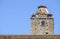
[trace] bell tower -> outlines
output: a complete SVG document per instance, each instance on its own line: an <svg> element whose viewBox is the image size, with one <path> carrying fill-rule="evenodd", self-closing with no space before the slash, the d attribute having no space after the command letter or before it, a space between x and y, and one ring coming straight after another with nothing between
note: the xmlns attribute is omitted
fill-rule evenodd
<svg viewBox="0 0 60 39"><path fill-rule="evenodd" d="M51 13L48 12L50 11L48 11L46 6L42 5L40 5L37 10L35 14L32 14L31 19L31 34L34 35L53 35L54 33L54 20Z"/></svg>

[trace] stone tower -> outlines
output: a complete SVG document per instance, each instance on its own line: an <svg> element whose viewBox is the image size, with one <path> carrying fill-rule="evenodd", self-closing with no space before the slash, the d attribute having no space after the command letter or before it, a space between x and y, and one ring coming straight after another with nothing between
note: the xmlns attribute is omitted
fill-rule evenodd
<svg viewBox="0 0 60 39"><path fill-rule="evenodd" d="M49 35L53 35L54 33L54 20L51 13L49 13L46 6L42 5L41 4L38 8L37 12L34 14L32 14L31 21L31 34L34 35L47 35L45 34Z"/></svg>

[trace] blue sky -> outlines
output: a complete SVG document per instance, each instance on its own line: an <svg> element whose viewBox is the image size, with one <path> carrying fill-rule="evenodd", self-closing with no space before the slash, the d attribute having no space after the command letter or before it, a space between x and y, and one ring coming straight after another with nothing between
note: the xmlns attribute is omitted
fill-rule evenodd
<svg viewBox="0 0 60 39"><path fill-rule="evenodd" d="M32 14L36 12L37 8L40 4L44 4L44 5L48 7L46 8L50 11L49 12L53 14L54 20L54 33L56 34L60 34L60 9L59 11L60 7L60 0L0 0L0 34L29 34L30 32L30 18Z"/></svg>

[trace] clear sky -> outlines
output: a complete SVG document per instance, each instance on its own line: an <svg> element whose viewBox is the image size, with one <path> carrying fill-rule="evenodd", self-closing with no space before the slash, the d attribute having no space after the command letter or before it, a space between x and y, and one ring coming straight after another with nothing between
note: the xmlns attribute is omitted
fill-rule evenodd
<svg viewBox="0 0 60 39"><path fill-rule="evenodd" d="M0 34L29 34L30 32L30 18L32 14L36 12L37 8L40 4L45 4L43 5L47 6L47 8L49 11L49 12L53 14L54 20L54 33L56 34L60 34L60 0L0 0Z"/></svg>

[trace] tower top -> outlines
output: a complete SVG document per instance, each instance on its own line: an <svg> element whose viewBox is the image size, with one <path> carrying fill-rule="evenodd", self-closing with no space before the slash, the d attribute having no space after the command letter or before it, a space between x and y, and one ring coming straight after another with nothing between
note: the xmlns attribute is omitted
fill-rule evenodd
<svg viewBox="0 0 60 39"><path fill-rule="evenodd" d="M42 4L39 6L38 7L37 13L44 14L48 14L50 12L46 9L48 8L44 5Z"/></svg>
<svg viewBox="0 0 60 39"><path fill-rule="evenodd" d="M48 8L44 5L42 3L39 7L38 5L38 8Z"/></svg>

